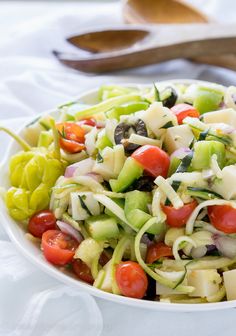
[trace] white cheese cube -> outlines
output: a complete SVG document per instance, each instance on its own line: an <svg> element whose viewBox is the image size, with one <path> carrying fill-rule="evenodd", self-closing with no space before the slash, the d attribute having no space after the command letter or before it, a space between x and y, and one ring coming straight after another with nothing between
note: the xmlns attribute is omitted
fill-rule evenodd
<svg viewBox="0 0 236 336"><path fill-rule="evenodd" d="M235 199L236 197L236 165L229 165L231 166L227 166L222 169L222 177L221 179L217 179L215 180L213 185L212 186L212 190L220 194L224 199L228 200Z"/></svg>
<svg viewBox="0 0 236 336"><path fill-rule="evenodd" d="M146 125L154 134L158 136L160 132L160 129L170 121L173 125L177 125L177 120L175 115L168 108L164 107L163 107L162 103L158 102L154 102L156 103L151 104L149 108L145 111L144 111L140 114L140 118L144 121Z"/></svg>
<svg viewBox="0 0 236 336"><path fill-rule="evenodd" d="M189 295L193 297L205 297L213 295L219 291L219 285L221 282L221 277L217 272L217 270L212 269L214 270L193 270L188 272L187 277L188 286L192 286L196 289L191 293Z"/></svg>
<svg viewBox="0 0 236 336"><path fill-rule="evenodd" d="M236 271L235 269L233 270L227 271L223 273L224 285L225 285L227 300L236 300Z"/></svg>
<svg viewBox="0 0 236 336"><path fill-rule="evenodd" d="M176 150L183 147L189 147L189 146L193 140L194 137L192 132L189 126L187 125L178 125L180 126L176 126L168 128L165 136L164 143L169 154L170 154Z"/></svg>
<svg viewBox="0 0 236 336"><path fill-rule="evenodd" d="M203 116L203 121L208 124L211 123L224 123L236 128L236 112L234 109L230 108L228 109L224 109L222 110L205 113Z"/></svg>

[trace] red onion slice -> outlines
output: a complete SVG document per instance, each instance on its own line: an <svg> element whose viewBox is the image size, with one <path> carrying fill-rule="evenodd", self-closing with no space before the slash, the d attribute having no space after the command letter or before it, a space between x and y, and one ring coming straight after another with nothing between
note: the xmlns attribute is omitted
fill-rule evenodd
<svg viewBox="0 0 236 336"><path fill-rule="evenodd" d="M64 176L67 178L73 177L74 175L81 176L91 172L95 161L91 158L88 158L81 161L75 163L67 167Z"/></svg>
<svg viewBox="0 0 236 336"><path fill-rule="evenodd" d="M171 154L170 159L173 159L175 157L181 160L182 159L187 155L192 152L191 149L190 149L186 147L181 147L183 148L180 148L176 150Z"/></svg>
<svg viewBox="0 0 236 336"><path fill-rule="evenodd" d="M79 242L80 242L84 239L80 232L79 232L69 224L65 222L59 220L58 219L56 223L62 232L63 232L68 234L78 241Z"/></svg>
<svg viewBox="0 0 236 336"><path fill-rule="evenodd" d="M233 238L228 236L222 236L217 234L213 234L213 239L217 248L222 255L224 256L232 259L232 258L236 257L236 239Z"/></svg>

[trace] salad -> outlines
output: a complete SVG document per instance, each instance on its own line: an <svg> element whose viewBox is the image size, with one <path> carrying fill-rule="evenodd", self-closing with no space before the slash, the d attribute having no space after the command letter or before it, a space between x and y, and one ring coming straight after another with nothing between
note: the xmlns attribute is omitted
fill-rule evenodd
<svg viewBox="0 0 236 336"><path fill-rule="evenodd" d="M5 202L11 217L23 226L29 239L39 244L47 261L74 274L79 279L101 290L126 297L173 303L205 303L236 299L236 88L201 82L190 84L168 82L139 87L101 86L97 105L88 105L74 101L60 106L54 115L43 115L27 126L21 137L2 127L0 129L13 137L22 148L11 157L9 167L10 188L4 192Z"/></svg>

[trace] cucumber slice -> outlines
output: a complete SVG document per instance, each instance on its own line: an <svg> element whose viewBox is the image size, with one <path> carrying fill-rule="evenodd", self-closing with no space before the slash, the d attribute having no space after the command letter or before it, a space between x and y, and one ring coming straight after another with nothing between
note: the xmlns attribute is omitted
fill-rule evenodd
<svg viewBox="0 0 236 336"><path fill-rule="evenodd" d="M210 167L211 163L211 159L213 154L217 154L217 161L221 169L222 167L223 169L225 162L225 146L221 142L212 140L213 141L199 141L194 144L194 153L192 161L192 169L194 170L198 170L207 169Z"/></svg>
<svg viewBox="0 0 236 336"><path fill-rule="evenodd" d="M189 196L200 198L206 200L218 199L222 199L222 196L217 193L203 188L191 187L187 187L186 194L191 195Z"/></svg>
<svg viewBox="0 0 236 336"><path fill-rule="evenodd" d="M107 215L98 215L100 216L95 216L91 217L86 220L85 225L89 234L90 234L92 238L99 241L112 239L113 238L118 238L119 236L119 230L116 219L114 217L112 218Z"/></svg>
<svg viewBox="0 0 236 336"><path fill-rule="evenodd" d="M48 148L49 146L53 141L53 136L51 132L47 131L42 131L39 136L38 143L37 147L44 147Z"/></svg>
<svg viewBox="0 0 236 336"><path fill-rule="evenodd" d="M198 90L196 98L195 97L193 105L200 113L201 114L207 112L214 111L218 109L223 98L223 94L221 92L214 90L206 88L202 88Z"/></svg>
<svg viewBox="0 0 236 336"><path fill-rule="evenodd" d="M117 180L111 179L109 182L113 192L120 192L124 191L137 179L141 176L143 172L143 168L131 157L129 157L125 162L125 163L119 175Z"/></svg>

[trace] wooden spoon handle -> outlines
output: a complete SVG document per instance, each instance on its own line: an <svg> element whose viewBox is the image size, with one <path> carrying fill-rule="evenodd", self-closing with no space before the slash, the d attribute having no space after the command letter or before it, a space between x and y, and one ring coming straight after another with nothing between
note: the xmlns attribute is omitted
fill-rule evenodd
<svg viewBox="0 0 236 336"><path fill-rule="evenodd" d="M104 72L131 68L153 64L173 59L182 58L192 58L202 56L211 56L227 54L236 54L236 37L229 37L227 38L224 37L220 38L215 38L190 41L169 45L161 46L134 51L127 51L127 50L109 53L98 54L90 56L86 58L81 58L76 55L70 55L58 52L54 52L54 55L64 64L75 69L87 72L95 72L99 73Z"/></svg>

